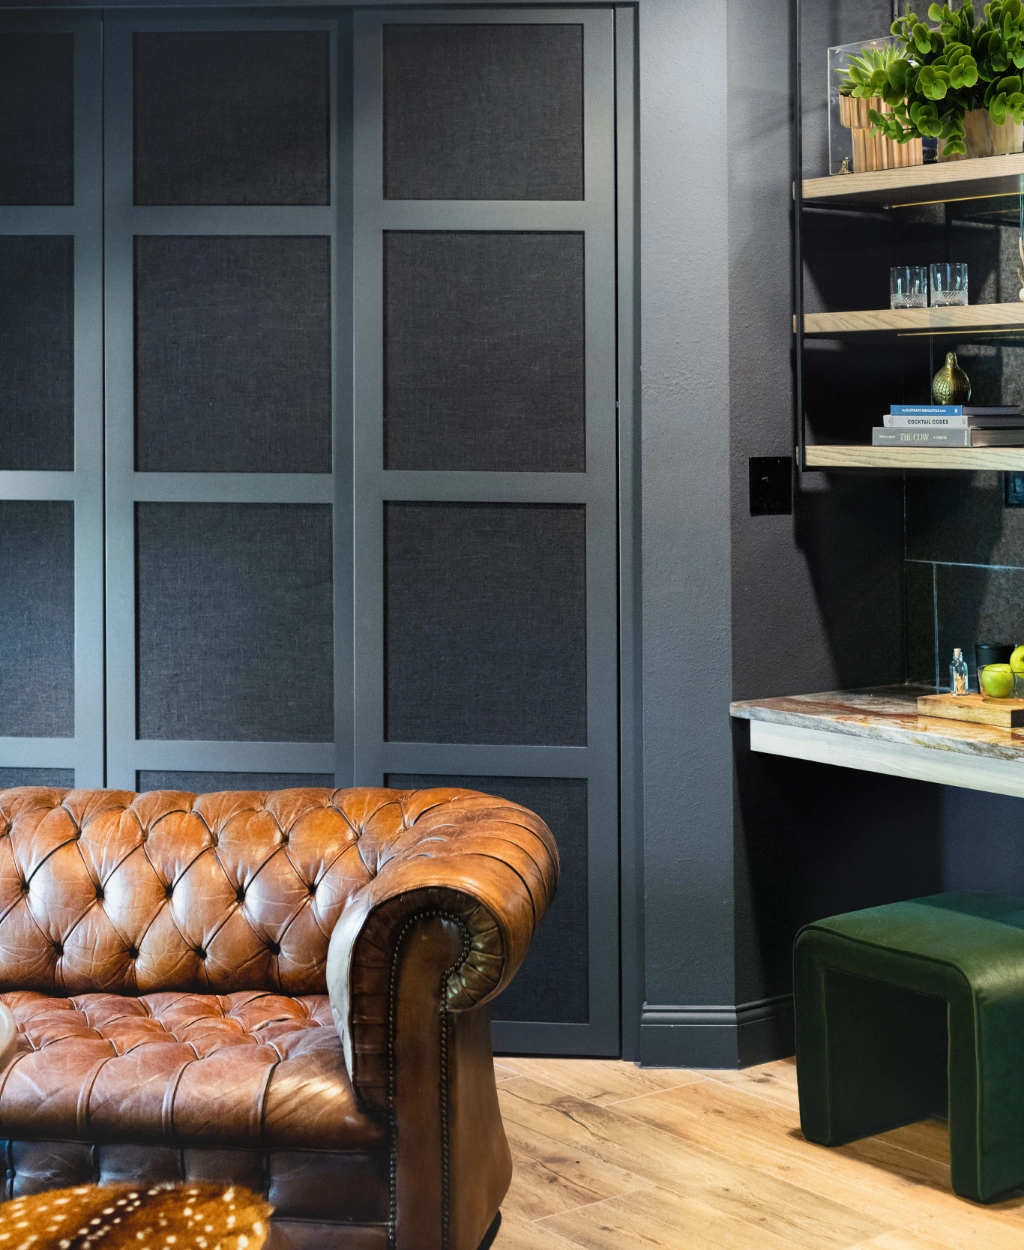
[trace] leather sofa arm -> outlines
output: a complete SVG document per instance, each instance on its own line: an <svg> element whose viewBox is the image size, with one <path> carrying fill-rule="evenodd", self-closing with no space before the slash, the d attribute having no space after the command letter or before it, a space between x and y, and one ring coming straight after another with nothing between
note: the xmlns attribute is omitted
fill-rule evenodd
<svg viewBox="0 0 1024 1250"><path fill-rule="evenodd" d="M396 969L404 941L420 923L439 918L462 937L442 960L441 1009L457 1013L483 1005L505 988L523 961L533 935L556 889L559 869L557 850L549 829L539 817L519 805L473 792L441 789L394 794L402 803L404 819L395 839L380 848L374 878L351 897L331 936L327 968L328 991L353 1086L363 1105L374 1111L388 1107L388 1073Z"/></svg>

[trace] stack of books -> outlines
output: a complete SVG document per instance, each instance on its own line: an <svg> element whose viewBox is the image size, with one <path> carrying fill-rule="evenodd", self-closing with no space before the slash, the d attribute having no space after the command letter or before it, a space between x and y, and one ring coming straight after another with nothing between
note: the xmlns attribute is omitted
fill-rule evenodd
<svg viewBox="0 0 1024 1250"><path fill-rule="evenodd" d="M965 447L1024 446L1024 421L1020 406L985 407L961 405L892 405L881 426L872 428L872 446Z"/></svg>

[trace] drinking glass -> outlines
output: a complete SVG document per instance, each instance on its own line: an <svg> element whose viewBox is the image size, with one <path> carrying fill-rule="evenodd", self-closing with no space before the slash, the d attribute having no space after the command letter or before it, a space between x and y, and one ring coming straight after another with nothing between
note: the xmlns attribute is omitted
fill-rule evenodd
<svg viewBox="0 0 1024 1250"><path fill-rule="evenodd" d="M927 307L927 269L923 266L895 266L890 269L890 300L892 309Z"/></svg>
<svg viewBox="0 0 1024 1250"><path fill-rule="evenodd" d="M930 266L930 302L933 307L952 306L964 306L968 304L968 268L965 262L947 262Z"/></svg>

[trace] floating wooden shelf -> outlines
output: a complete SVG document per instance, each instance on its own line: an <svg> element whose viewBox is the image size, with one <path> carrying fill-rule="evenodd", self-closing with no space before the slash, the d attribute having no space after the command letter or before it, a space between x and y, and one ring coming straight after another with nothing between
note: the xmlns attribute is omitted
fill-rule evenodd
<svg viewBox="0 0 1024 1250"><path fill-rule="evenodd" d="M806 314L804 318L805 333L831 336L855 333L886 332L921 333L992 328L1024 328L1024 302L1011 302L948 307L867 310Z"/></svg>
<svg viewBox="0 0 1024 1250"><path fill-rule="evenodd" d="M1014 194L1024 191L1024 152L1004 155L856 174L839 175L803 180L803 201L824 207L869 204L887 207L895 207Z"/></svg>
<svg viewBox="0 0 1024 1250"><path fill-rule="evenodd" d="M964 469L978 471L1024 471L1024 447L957 448L953 447L873 447L869 445L827 445L820 444L806 446L806 466L815 468L922 469Z"/></svg>

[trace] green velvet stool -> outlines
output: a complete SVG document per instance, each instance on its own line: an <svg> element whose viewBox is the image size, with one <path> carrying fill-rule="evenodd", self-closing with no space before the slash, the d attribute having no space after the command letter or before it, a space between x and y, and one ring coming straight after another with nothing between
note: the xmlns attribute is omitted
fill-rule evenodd
<svg viewBox="0 0 1024 1250"><path fill-rule="evenodd" d="M838 1145L939 1113L949 1117L953 1190L962 1197L985 1201L1024 1181L1024 899L970 892L943 894L832 917L805 927L797 936L794 955L795 1022L801 1125L807 1139L823 1145Z"/></svg>

